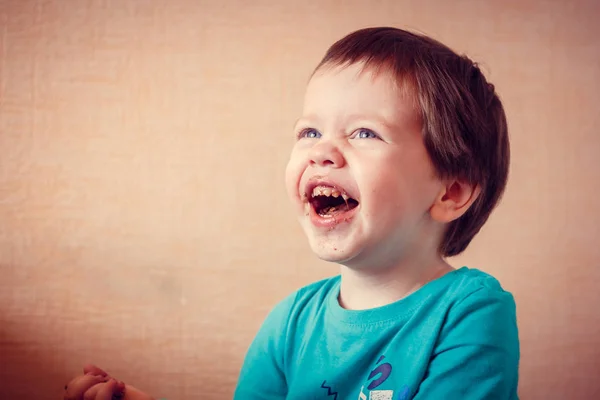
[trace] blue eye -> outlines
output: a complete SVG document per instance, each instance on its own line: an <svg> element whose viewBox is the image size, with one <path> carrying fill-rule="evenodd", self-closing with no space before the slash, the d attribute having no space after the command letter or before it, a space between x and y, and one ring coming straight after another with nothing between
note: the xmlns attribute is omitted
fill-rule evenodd
<svg viewBox="0 0 600 400"><path fill-rule="evenodd" d="M308 129L303 129L298 135L299 138L307 138L312 139L321 137L321 133L316 130L312 128L306 128Z"/></svg>
<svg viewBox="0 0 600 400"><path fill-rule="evenodd" d="M368 129L362 128L358 130L357 129L356 137L360 139L362 139L375 138L375 139L379 138L377 134L370 130Z"/></svg>

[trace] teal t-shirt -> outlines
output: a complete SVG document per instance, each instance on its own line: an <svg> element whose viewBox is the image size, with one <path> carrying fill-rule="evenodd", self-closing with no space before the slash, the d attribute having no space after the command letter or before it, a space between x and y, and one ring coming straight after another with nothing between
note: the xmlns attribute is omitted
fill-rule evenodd
<svg viewBox="0 0 600 400"><path fill-rule="evenodd" d="M282 301L270 312L247 352L234 396L235 400L287 399L292 400L322 399L326 400L444 400L517 399L518 369L520 355L515 303L512 295L501 287L497 280L482 271L462 267L430 282L412 294L394 303L370 310L356 311L343 309L339 304L340 276L329 278L304 287Z"/></svg>

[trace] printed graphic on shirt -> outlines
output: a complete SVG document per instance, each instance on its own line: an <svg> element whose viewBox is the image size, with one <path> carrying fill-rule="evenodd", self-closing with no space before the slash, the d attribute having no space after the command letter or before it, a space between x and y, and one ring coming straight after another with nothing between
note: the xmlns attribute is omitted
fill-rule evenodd
<svg viewBox="0 0 600 400"><path fill-rule="evenodd" d="M357 400L410 400L410 388L405 385L395 390L385 389L377 389L380 387L386 382L393 372L393 367L391 363L385 362L385 356L383 355L378 359L374 369L368 374L368 382L362 386L358 395ZM324 380L320 388L327 390L327 399L338 400L338 392Z"/></svg>
<svg viewBox="0 0 600 400"><path fill-rule="evenodd" d="M327 386L326 381L324 381L321 386L321 388L326 389L327 389L327 396L330 396L333 400L337 400L338 396L338 393L332 390L333 389L329 386Z"/></svg>

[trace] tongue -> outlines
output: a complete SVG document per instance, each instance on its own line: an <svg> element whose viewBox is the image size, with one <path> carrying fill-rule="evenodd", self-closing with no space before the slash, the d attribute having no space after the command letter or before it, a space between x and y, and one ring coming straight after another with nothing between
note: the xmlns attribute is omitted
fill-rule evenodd
<svg viewBox="0 0 600 400"><path fill-rule="evenodd" d="M349 210L350 209L348 205L344 203L336 206L326 207L323 209L319 211L319 215L324 216L330 217L338 215Z"/></svg>

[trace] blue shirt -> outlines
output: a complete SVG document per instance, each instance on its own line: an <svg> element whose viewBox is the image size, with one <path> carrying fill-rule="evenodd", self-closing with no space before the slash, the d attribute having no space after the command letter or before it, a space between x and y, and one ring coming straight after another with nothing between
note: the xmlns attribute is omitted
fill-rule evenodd
<svg viewBox="0 0 600 400"><path fill-rule="evenodd" d="M340 276L329 278L304 287L282 301L270 312L247 352L234 396L235 400L289 399L368 400L442 400L517 399L519 345L515 303L512 294L504 291L496 279L482 271L462 267L430 282L409 296L386 306L362 311L345 310L339 304Z"/></svg>

